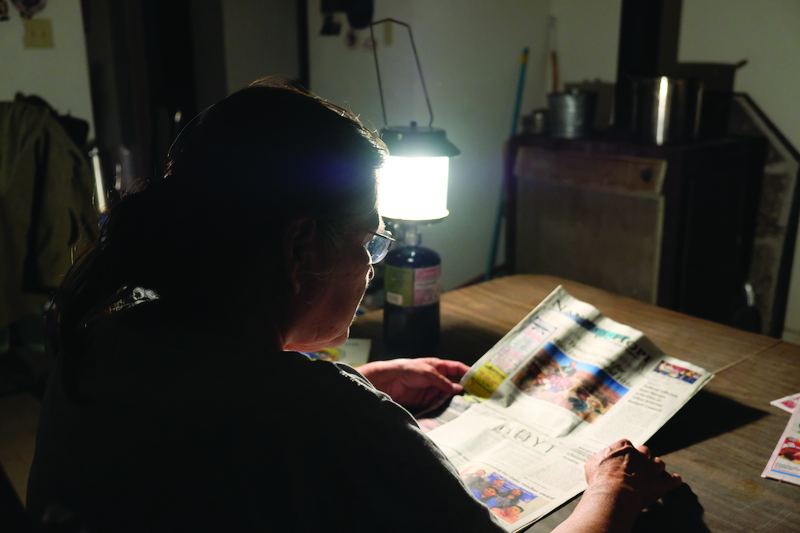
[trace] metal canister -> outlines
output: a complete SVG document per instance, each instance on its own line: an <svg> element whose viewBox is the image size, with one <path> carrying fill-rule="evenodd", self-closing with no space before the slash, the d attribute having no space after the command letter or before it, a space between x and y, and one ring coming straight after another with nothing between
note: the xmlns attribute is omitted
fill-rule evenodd
<svg viewBox="0 0 800 533"><path fill-rule="evenodd" d="M680 144L694 141L697 137L702 102L703 86L694 80L680 79L662 76L660 77L634 79L636 89L634 107L634 131L641 140L656 145Z"/></svg>
<svg viewBox="0 0 800 533"><path fill-rule="evenodd" d="M583 137L589 134L593 125L597 98L597 93L573 90L567 92L553 93L548 94L548 100L550 124L550 136L561 138L576 138Z"/></svg>
<svg viewBox="0 0 800 533"><path fill-rule="evenodd" d="M548 131L548 109L535 109L528 115L522 116L523 131L526 133L530 133L536 135L545 135Z"/></svg>

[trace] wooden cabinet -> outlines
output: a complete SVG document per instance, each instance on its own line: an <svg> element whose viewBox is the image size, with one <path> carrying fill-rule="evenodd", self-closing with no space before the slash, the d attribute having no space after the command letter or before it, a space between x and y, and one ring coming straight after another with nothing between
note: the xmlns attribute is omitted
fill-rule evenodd
<svg viewBox="0 0 800 533"><path fill-rule="evenodd" d="M523 135L512 138L507 145L506 176L507 261L512 272L556 275L700 317L730 324L745 301L743 284L747 279L766 146L763 139L727 138L684 146L660 147L594 139L569 140Z"/></svg>

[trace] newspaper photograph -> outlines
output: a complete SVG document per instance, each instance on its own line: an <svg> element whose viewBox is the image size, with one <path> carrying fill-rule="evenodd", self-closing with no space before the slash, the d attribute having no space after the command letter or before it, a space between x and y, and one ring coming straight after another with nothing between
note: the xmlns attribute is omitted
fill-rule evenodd
<svg viewBox="0 0 800 533"><path fill-rule="evenodd" d="M603 317L596 308L573 298L560 286L492 348L463 377L464 394L453 399L449 405L419 420L420 425L455 464L474 496L502 520L510 532L521 530L578 495L586 487L583 466L587 459L616 440L627 438L637 445L643 444L713 377L707 370L664 354L639 331Z"/></svg>
<svg viewBox="0 0 800 533"><path fill-rule="evenodd" d="M763 477L800 485L800 407L796 406L782 435L778 442L762 475Z"/></svg>

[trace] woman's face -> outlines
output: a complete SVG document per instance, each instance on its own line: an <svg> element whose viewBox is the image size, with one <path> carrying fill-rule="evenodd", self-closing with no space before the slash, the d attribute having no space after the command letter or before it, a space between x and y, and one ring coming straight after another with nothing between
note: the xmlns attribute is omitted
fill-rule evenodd
<svg viewBox="0 0 800 533"><path fill-rule="evenodd" d="M342 345L348 339L349 329L369 281L374 273L365 245L374 236L364 228L353 227L346 233L343 246L335 253L331 273L319 283L319 292L309 305L294 341L283 349L310 352ZM383 227L382 221L377 230L381 231Z"/></svg>

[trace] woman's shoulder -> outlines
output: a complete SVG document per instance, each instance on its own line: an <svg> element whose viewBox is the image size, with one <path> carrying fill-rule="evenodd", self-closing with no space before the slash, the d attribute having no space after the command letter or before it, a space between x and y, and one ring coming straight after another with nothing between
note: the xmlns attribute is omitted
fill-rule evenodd
<svg viewBox="0 0 800 533"><path fill-rule="evenodd" d="M379 391L356 369L346 364L310 359L304 355L296 352L284 352L270 355L266 356L274 360L274 365L265 362L265 371L286 376L301 398L298 403L317 402L328 407L335 407L338 414L357 414L362 417L376 412L381 416L399 416L405 420L412 419L410 415L387 395Z"/></svg>

